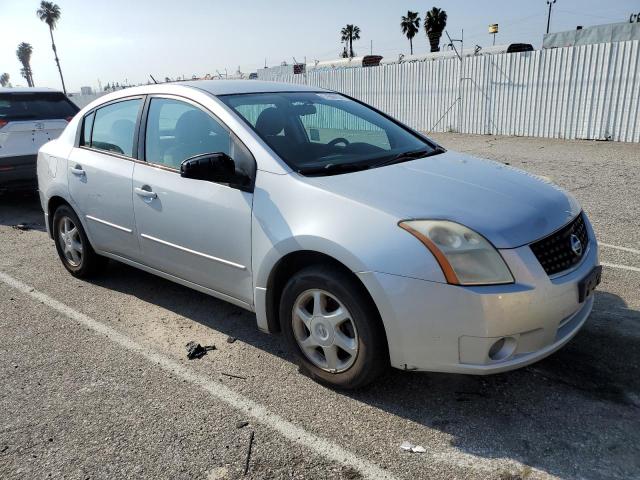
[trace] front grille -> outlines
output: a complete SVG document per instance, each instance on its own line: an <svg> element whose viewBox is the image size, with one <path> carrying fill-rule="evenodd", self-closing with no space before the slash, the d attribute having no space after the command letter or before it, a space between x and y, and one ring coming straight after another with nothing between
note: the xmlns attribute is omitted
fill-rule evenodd
<svg viewBox="0 0 640 480"><path fill-rule="evenodd" d="M531 249L547 274L553 275L569 269L580 262L587 249L589 240L585 223L582 212L576 218L564 227L550 235L530 245ZM571 238L574 234L580 241L582 248L579 256L573 251Z"/></svg>

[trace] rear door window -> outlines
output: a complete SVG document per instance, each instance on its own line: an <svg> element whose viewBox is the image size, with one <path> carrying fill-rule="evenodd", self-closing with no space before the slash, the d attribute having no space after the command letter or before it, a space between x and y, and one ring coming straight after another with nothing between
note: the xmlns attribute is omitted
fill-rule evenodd
<svg viewBox="0 0 640 480"><path fill-rule="evenodd" d="M56 92L51 93L0 93L0 119L8 121L61 119L70 120L80 109L68 99L64 94Z"/></svg>
<svg viewBox="0 0 640 480"><path fill-rule="evenodd" d="M122 155L133 157L134 138L136 130L136 125L139 111L142 104L142 99L131 99L111 104L96 110L91 137L91 147L97 149Z"/></svg>

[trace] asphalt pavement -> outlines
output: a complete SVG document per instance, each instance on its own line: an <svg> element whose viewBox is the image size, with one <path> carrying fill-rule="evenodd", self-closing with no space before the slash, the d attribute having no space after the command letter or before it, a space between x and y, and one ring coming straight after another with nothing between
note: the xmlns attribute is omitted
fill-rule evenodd
<svg viewBox="0 0 640 480"><path fill-rule="evenodd" d="M254 315L235 306L112 261L104 273L91 281L76 280L64 270L45 231L37 198L31 194L0 196L0 479L44 478L329 479L389 478L523 479L554 478L623 479L640 478L640 182L638 146L629 144L443 134L435 136L445 147L490 158L548 177L576 195L591 219L602 246L603 282L598 289L593 313L583 330L563 349L543 361L514 372L485 377L391 371L374 386L358 392L338 392L319 385L299 373L281 338L258 332ZM217 347L199 360L187 360L185 346L190 340ZM406 453L399 448L405 440L425 447L426 453Z"/></svg>

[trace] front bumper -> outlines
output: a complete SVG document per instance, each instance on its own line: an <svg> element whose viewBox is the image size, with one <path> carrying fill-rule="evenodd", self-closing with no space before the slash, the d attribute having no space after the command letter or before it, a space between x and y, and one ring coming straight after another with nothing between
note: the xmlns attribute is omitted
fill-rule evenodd
<svg viewBox="0 0 640 480"><path fill-rule="evenodd" d="M464 287L375 272L363 272L359 276L376 302L385 326L392 366L403 369L476 374L496 373L521 367L539 360L559 349L571 339L583 326L593 307L593 295L580 304L578 297L578 284L598 263L598 248L593 232L589 225L590 244L581 262L573 270L556 277L548 277L528 246L500 251L517 281L513 284L492 286ZM508 338L503 354L489 356L491 346L501 338Z"/></svg>

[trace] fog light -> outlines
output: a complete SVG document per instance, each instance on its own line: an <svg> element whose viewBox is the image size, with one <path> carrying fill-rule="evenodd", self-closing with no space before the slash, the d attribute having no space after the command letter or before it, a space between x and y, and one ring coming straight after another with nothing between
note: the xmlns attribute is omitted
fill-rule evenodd
<svg viewBox="0 0 640 480"><path fill-rule="evenodd" d="M488 355L491 360L498 361L503 360L507 358L512 355L515 349L516 345L516 340L512 337L502 337L493 343L493 344L489 350Z"/></svg>

